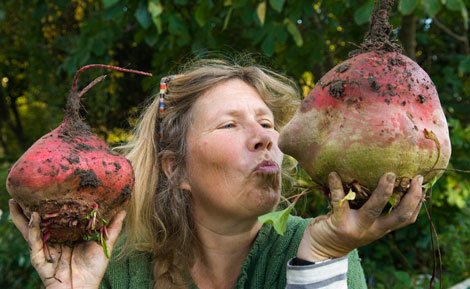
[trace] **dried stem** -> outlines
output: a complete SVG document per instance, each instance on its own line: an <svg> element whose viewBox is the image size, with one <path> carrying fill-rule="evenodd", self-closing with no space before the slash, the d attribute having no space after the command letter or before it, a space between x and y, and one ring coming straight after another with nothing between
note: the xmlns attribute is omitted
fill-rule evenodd
<svg viewBox="0 0 470 289"><path fill-rule="evenodd" d="M433 171L441 170L446 171L458 172L465 173L470 173L470 171L466 170L457 169L447 168L434 168L426 170L425 170L420 173L421 174L425 174L430 172Z"/></svg>
<svg viewBox="0 0 470 289"><path fill-rule="evenodd" d="M369 28L359 49L350 52L350 56L353 56L362 53L373 51L399 52L401 53L402 49L400 45L395 42L390 40L390 35L393 30L392 26L389 22L389 12L393 6L394 0L375 0L374 5L369 24Z"/></svg>
<svg viewBox="0 0 470 289"><path fill-rule="evenodd" d="M90 83L83 89L82 89L78 95L79 100L82 96L84 94L95 85L99 82L100 82L106 78L106 75L103 75L98 77Z"/></svg>
<svg viewBox="0 0 470 289"><path fill-rule="evenodd" d="M442 259L440 249L439 239L437 233L437 232L432 221L432 186L430 189L430 196L429 200L430 204L430 207L429 211L425 203L424 204L424 205L430 224L431 241L433 256L433 274L430 281L429 286L430 289L432 289L437 270L436 251L434 243L434 237L436 240L438 257L439 257L440 270L439 271L439 288L443 289L442 288Z"/></svg>
<svg viewBox="0 0 470 289"><path fill-rule="evenodd" d="M131 73L143 75L148 76L152 76L152 74L150 73L145 72L136 70L127 69L115 66L99 64L91 64L85 66L81 68L76 72L74 76L72 90L71 89L71 94L75 94L77 91L78 81L79 77L82 72L91 68L101 68L110 69L118 71Z"/></svg>

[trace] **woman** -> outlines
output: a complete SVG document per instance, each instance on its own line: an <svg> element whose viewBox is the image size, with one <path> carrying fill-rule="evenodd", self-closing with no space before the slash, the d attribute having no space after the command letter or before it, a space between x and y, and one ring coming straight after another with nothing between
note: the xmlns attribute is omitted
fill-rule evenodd
<svg viewBox="0 0 470 289"><path fill-rule="evenodd" d="M168 91L163 91L164 105L161 110L158 97L148 105L138 124L132 141L124 148L135 169L136 184L127 212L126 226L109 266L100 246L93 242L82 242L73 248L51 246L52 264L45 261L39 226L39 216L33 213L29 225L14 201L10 202L12 219L30 245L32 262L47 288L189 288L286 288L286 270L288 287L297 288L309 283L310 288L346 288L346 279L350 288L367 288L355 249L379 238L390 231L415 222L424 196L421 189L422 177L414 177L409 190L398 207L390 215L380 216L381 212L391 195L395 184L395 175L391 173L384 175L367 203L360 210L351 210L346 203L339 205L344 193L339 175L330 173L329 184L333 211L310 221L290 216L285 236L278 236L269 225L263 225L258 222L258 216L270 212L279 202L281 186L280 168L283 156L278 147L278 132L289 119L298 106L296 86L285 77L254 65L235 65L219 60L200 60L183 70L180 76L168 81ZM109 241L112 250L125 215L122 211L111 221Z"/></svg>

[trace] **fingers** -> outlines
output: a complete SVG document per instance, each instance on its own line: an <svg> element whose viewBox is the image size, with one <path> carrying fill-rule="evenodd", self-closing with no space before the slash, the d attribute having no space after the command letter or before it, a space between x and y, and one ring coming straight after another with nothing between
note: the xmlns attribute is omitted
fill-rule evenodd
<svg viewBox="0 0 470 289"><path fill-rule="evenodd" d="M336 217L340 217L346 214L349 209L349 204L347 200L340 202L344 199L345 195L341 179L339 175L335 172L331 172L328 177L329 184L329 188L331 193L331 203L333 207L334 214Z"/></svg>
<svg viewBox="0 0 470 289"><path fill-rule="evenodd" d="M122 210L117 214L115 215L109 224L107 228L108 232L108 237L107 243L111 251L121 231L123 223L124 220L126 215L126 211Z"/></svg>
<svg viewBox="0 0 470 289"><path fill-rule="evenodd" d="M16 201L10 198L9 203L10 215L14 224L21 233L26 241L29 242L28 235L28 221L26 217L24 215L21 209Z"/></svg>
<svg viewBox="0 0 470 289"><path fill-rule="evenodd" d="M37 212L33 212L28 226L29 227L28 234L29 243L31 252L30 251L31 258L31 262L36 268L36 266L44 263L45 259L45 254L43 248L42 234L40 228L40 217Z"/></svg>
<svg viewBox="0 0 470 289"><path fill-rule="evenodd" d="M404 196L400 203L396 208L392 210L391 214L383 217L383 218L380 222L380 226L384 228L388 228L391 230L395 230L415 222L420 210L425 193L426 192L422 190L423 176L418 176L412 179L411 185L408 191Z"/></svg>
<svg viewBox="0 0 470 289"><path fill-rule="evenodd" d="M395 183L396 175L393 173L386 173L380 178L379 183L377 187L373 192L371 196L367 202L359 209L359 213L360 221L363 226L368 226L374 223L381 214L385 206L389 200L393 193Z"/></svg>

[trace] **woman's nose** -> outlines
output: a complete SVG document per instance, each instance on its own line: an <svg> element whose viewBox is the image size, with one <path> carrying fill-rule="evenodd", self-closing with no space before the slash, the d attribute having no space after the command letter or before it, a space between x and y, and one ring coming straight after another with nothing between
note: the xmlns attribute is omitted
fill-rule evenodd
<svg viewBox="0 0 470 289"><path fill-rule="evenodd" d="M249 146L250 150L254 151L265 150L271 150L271 149L273 145L273 137L267 132L265 128L259 127L260 128L253 129L253 134L251 138L250 137Z"/></svg>

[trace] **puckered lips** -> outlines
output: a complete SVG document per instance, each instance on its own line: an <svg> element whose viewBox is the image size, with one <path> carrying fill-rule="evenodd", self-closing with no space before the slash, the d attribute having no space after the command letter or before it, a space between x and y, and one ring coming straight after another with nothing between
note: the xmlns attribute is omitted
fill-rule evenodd
<svg viewBox="0 0 470 289"><path fill-rule="evenodd" d="M255 167L254 172L254 173L258 173L267 175L271 174L275 174L279 172L279 165L275 162L271 160L263 160Z"/></svg>

